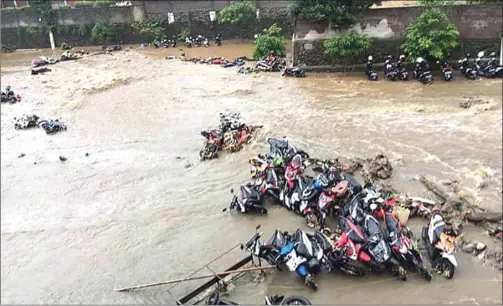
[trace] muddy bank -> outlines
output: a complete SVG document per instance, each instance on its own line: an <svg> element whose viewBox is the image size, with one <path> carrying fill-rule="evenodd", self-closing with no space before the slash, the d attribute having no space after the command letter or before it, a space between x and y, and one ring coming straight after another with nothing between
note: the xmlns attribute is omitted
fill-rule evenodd
<svg viewBox="0 0 503 306"><path fill-rule="evenodd" d="M386 153L394 167L392 182L395 188L420 196L426 193L420 183L410 178L425 173L438 180L457 179L474 202L492 210L501 211L501 80L439 82L425 88L418 83L367 82L359 75L311 75L305 79L282 79L276 74L238 75L234 69L155 59L141 53L129 51L56 64L48 74L31 76L27 70L2 75L2 84L9 84L24 97L20 104L1 106L2 118L2 193L2 303L80 303L162 303L172 300L164 287L121 295L112 291L114 287L181 277L235 243L247 241L258 222L267 236L277 227L292 231L304 225L304 221L279 208L271 208L269 217L233 215L220 212L231 200L229 189L247 180L249 175L248 157L266 149L265 137L287 135L299 146L320 157L344 156L348 158ZM288 273L276 273L259 284L244 280L230 295L233 300L252 303L266 293L305 294L314 303L458 303L475 300L481 302L501 301L501 273L480 265L474 257L459 252L460 269L452 282L437 277L430 285L413 276L406 284L391 281L387 275L355 280L337 275L320 275L320 292L309 294L295 276ZM217 124L218 113L225 109L240 111L247 122L263 124L256 141L239 152L200 164L198 153L203 140L198 131ZM68 131L48 136L41 130L14 131L12 118L24 113L36 113L42 117L62 117L68 124ZM491 107L459 108L459 101L471 97L489 100ZM481 168L490 175L486 187L477 190L477 176ZM187 170L184 165L188 160L195 165ZM63 164L59 159L60 154L68 158ZM482 234L473 230L476 239Z"/></svg>

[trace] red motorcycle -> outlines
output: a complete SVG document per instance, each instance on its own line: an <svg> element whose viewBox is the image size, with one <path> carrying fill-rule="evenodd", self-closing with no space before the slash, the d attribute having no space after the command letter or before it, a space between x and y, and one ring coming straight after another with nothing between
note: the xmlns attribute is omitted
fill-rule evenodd
<svg viewBox="0 0 503 306"><path fill-rule="evenodd" d="M307 225L312 228L321 229L325 227L325 223L327 215L335 218L339 213L341 200L348 194L349 186L349 181L343 180L338 183L334 186L328 188L322 191L318 198L316 205L307 205L307 207L303 208L302 212L306 219Z"/></svg>

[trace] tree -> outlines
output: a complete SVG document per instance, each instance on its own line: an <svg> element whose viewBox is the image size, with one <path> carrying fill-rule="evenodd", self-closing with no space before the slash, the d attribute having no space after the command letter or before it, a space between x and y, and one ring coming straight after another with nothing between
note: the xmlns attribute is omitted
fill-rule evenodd
<svg viewBox="0 0 503 306"><path fill-rule="evenodd" d="M237 2L234 2L227 6L219 12L218 21L223 24L231 24L236 25L245 23L255 18L256 9L251 1L241 1Z"/></svg>
<svg viewBox="0 0 503 306"><path fill-rule="evenodd" d="M52 0L28 0L28 5L35 10L40 14L41 21L44 27L46 27L51 31L56 29L57 25L57 16L56 12L52 8Z"/></svg>
<svg viewBox="0 0 503 306"><path fill-rule="evenodd" d="M254 46L253 57L257 60L266 56L272 51L273 51L278 55L282 57L286 55L285 50L285 43L284 38L281 34L281 28L277 27L274 23L272 26L264 30L264 34L260 36Z"/></svg>
<svg viewBox="0 0 503 306"><path fill-rule="evenodd" d="M142 21L137 21L132 24L133 29L141 34L149 36L151 38L157 38L164 39L166 36L166 26L164 21L160 19L147 19Z"/></svg>
<svg viewBox="0 0 503 306"><path fill-rule="evenodd" d="M324 54L327 56L334 62L342 60L354 60L358 57L365 51L371 47L372 43L371 39L367 36L359 33L355 30L348 30L342 35L338 37L334 37L327 40L323 42Z"/></svg>
<svg viewBox="0 0 503 306"><path fill-rule="evenodd" d="M340 29L351 25L355 23L356 19L355 15L375 4L381 4L380 0L297 0L289 7L289 11L292 16L301 19L317 21L328 21L332 29Z"/></svg>
<svg viewBox="0 0 503 306"><path fill-rule="evenodd" d="M413 23L407 28L407 35L405 43L400 47L407 53L409 57L414 59L418 57L431 57L437 59L441 59L451 50L459 45L459 32L457 26L449 21L446 15L438 9L433 8L428 10L427 10Z"/></svg>
<svg viewBox="0 0 503 306"><path fill-rule="evenodd" d="M107 43L117 37L117 31L115 25L111 23L103 21L98 21L94 26L91 32L91 39L95 41L103 41Z"/></svg>

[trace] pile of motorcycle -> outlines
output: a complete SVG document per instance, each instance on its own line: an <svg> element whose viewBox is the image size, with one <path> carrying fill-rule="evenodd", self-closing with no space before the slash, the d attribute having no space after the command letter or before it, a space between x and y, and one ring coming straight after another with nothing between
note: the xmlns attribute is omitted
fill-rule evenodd
<svg viewBox="0 0 503 306"><path fill-rule="evenodd" d="M5 91L1 91L1 103L8 103L6 102L13 104L21 101L21 96L17 94L14 93L14 91L12 91L10 86L6 86L5 89Z"/></svg>
<svg viewBox="0 0 503 306"><path fill-rule="evenodd" d="M307 75L303 69L298 67L286 67L286 61L282 60L277 56L271 53L267 58L261 59L257 62L255 66L255 70L259 71L268 72L281 72L281 76L288 77L306 77Z"/></svg>
<svg viewBox="0 0 503 306"><path fill-rule="evenodd" d="M305 218L308 226L315 229L314 234L310 235L299 229L293 235L277 230L268 242L264 243L260 240L262 234L257 232L243 247L257 257L275 265L285 264L289 270L301 276L309 287L317 289L313 276L319 272L338 270L353 276L364 276L367 270L381 272L389 269L393 275L403 280L406 280L406 269L410 268L427 280L431 280L431 274L424 265L415 240L410 229L396 212L398 207L407 207L405 219L411 216L426 214L432 215L430 225L423 229L422 236L428 248L428 252L437 270L448 278L452 278L457 263L453 254L456 244L456 235L446 230L447 226L440 214L434 214L426 207L435 203L426 199L398 196L372 186L362 187L355 177L343 172L336 163L329 161L318 161L314 164L306 152L298 149L286 139L267 138L271 150L266 156L260 155L250 160L252 181L241 187L238 193L234 194L230 206L231 211L267 213L263 198L268 197ZM338 227L334 234L325 225L327 215L337 221ZM304 174L305 168L311 165L314 171L322 172L315 178ZM379 219L383 219L385 227L381 227Z"/></svg>
<svg viewBox="0 0 503 306"><path fill-rule="evenodd" d="M43 128L46 134L51 134L65 130L67 130L67 125L63 122L58 119L54 120L40 120L40 117L34 114L32 115L23 115L18 118L14 118L15 121L14 126L15 129L23 130L32 128L37 126Z"/></svg>
<svg viewBox="0 0 503 306"><path fill-rule="evenodd" d="M220 151L236 152L241 150L242 146L250 142L255 131L263 126L252 126L240 121L240 113L220 113L220 124L218 129L206 130L200 132L202 136L206 138L205 146L199 153L201 161L208 159L213 159L218 157Z"/></svg>

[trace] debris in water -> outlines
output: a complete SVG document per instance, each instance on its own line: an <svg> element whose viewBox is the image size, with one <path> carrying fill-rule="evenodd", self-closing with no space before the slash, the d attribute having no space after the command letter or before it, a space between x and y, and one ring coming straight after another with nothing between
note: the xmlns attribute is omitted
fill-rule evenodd
<svg viewBox="0 0 503 306"><path fill-rule="evenodd" d="M90 154L86 152L85 155L87 157L89 157Z"/></svg>
<svg viewBox="0 0 503 306"><path fill-rule="evenodd" d="M34 114L32 115L23 115L19 118L14 117L15 122L14 127L16 129L28 129L37 126L40 118L36 115Z"/></svg>
<svg viewBox="0 0 503 306"><path fill-rule="evenodd" d="M18 157L19 158L21 158L25 156L25 153L21 153Z"/></svg>
<svg viewBox="0 0 503 306"><path fill-rule="evenodd" d="M35 68L31 69L31 75L35 75L42 74L46 72L51 72L52 70L46 67L42 67L38 68Z"/></svg>
<svg viewBox="0 0 503 306"><path fill-rule="evenodd" d="M462 251L466 253L473 253L473 252L475 249L475 244L471 243L467 243L469 244L465 244L462 248Z"/></svg>
<svg viewBox="0 0 503 306"><path fill-rule="evenodd" d="M68 159L64 156L59 156L59 160L62 162L66 161Z"/></svg>

